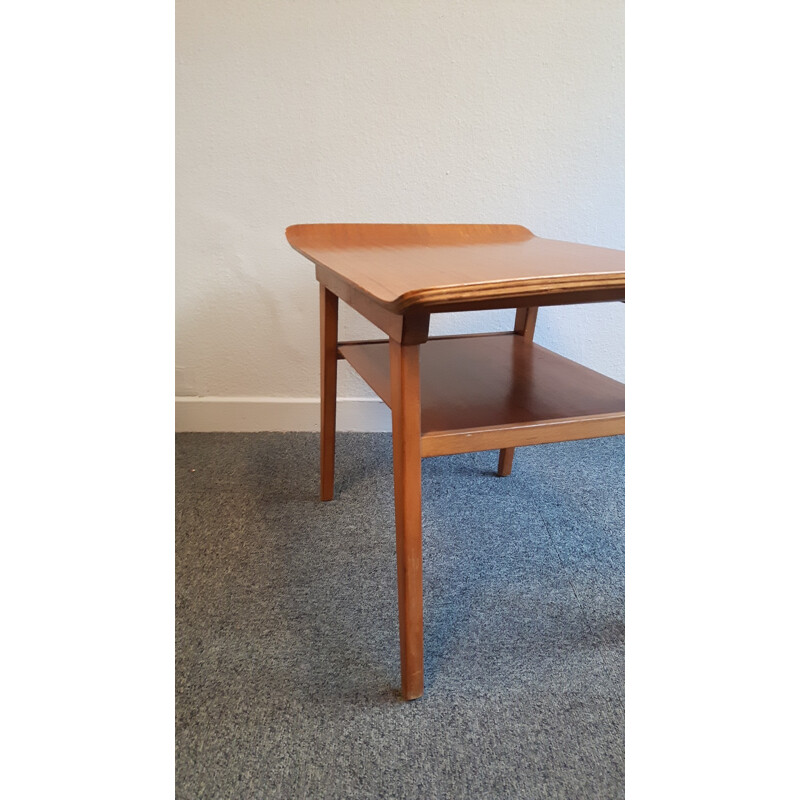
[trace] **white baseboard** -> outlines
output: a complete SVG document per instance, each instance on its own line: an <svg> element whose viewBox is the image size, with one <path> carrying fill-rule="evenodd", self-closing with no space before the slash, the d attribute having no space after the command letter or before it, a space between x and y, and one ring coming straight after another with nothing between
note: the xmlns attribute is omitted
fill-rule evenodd
<svg viewBox="0 0 800 800"><path fill-rule="evenodd" d="M233 397L175 397L176 432L250 432L273 431L319 431L320 401L314 398ZM387 432L391 430L391 413L382 401L376 398L337 398L337 431Z"/></svg>

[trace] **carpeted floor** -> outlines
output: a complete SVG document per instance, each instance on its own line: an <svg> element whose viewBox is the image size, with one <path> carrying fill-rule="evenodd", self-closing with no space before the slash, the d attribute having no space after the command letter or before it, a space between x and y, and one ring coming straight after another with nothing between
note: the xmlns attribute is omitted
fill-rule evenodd
<svg viewBox="0 0 800 800"><path fill-rule="evenodd" d="M176 798L566 798L622 798L624 781L624 437L518 448L511 478L495 478L496 451L423 460L423 547L426 693L420 701L400 701L391 445L390 434L340 433L337 438L336 500L326 504L317 500L318 436L310 433L182 434L177 435L176 642Z"/></svg>

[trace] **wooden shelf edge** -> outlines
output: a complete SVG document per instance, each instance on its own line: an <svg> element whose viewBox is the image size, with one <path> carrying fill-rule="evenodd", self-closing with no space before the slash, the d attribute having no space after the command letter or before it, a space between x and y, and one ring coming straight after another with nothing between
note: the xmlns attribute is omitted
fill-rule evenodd
<svg viewBox="0 0 800 800"><path fill-rule="evenodd" d="M431 457L514 447L602 437L624 434L624 412L566 419L558 419L528 423L491 426L469 429L422 432L421 457Z"/></svg>

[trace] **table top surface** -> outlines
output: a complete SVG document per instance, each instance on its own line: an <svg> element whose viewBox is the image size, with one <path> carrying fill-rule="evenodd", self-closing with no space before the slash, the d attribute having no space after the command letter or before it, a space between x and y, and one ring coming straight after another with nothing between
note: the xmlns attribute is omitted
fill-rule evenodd
<svg viewBox="0 0 800 800"><path fill-rule="evenodd" d="M408 224L342 224L295 224L286 229L287 239L292 247L324 270L328 270L390 311L400 313L453 303L476 302L514 294L535 296L609 289L624 289L624 251L540 238L518 225Z"/></svg>

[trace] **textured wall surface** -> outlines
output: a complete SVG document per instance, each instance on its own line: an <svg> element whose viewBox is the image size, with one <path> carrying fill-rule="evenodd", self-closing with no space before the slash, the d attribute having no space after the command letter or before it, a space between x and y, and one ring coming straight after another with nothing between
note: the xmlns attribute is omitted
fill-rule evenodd
<svg viewBox="0 0 800 800"><path fill-rule="evenodd" d="M506 0L462 2L447 0L178 0L176 89L177 395L310 398L318 395L318 293L312 265L288 247L283 232L289 224L309 222L505 222L523 224L537 235L623 249L624 245L623 0ZM612 304L541 310L536 341L615 378L624 379L624 305ZM503 329L512 325L513 311L434 316L432 333ZM381 335L345 305L340 316L341 338ZM339 396L371 397L369 388L347 366L340 371Z"/></svg>

